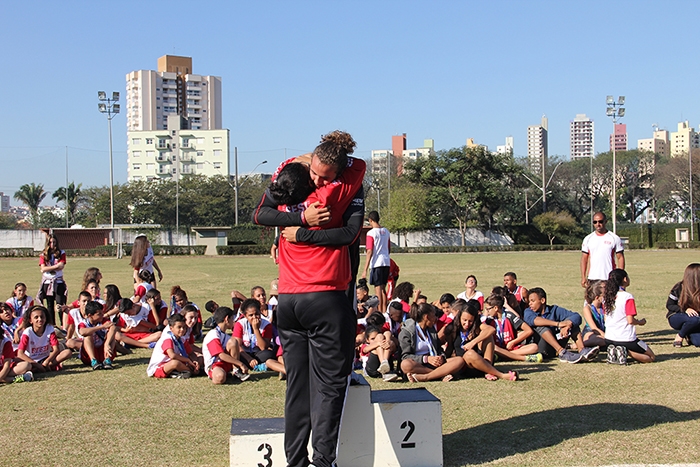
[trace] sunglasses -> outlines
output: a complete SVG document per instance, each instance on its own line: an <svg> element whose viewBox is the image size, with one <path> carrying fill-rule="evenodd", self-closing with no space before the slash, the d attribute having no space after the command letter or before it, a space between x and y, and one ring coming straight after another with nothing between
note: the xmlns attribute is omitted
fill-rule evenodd
<svg viewBox="0 0 700 467"><path fill-rule="evenodd" d="M595 224L603 224L606 222L603 220L595 220L592 222L595 226Z"/></svg>

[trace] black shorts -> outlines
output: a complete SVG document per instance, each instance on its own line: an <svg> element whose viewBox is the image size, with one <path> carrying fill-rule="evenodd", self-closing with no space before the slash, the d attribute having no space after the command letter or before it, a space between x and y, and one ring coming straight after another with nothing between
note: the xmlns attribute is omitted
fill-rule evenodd
<svg viewBox="0 0 700 467"><path fill-rule="evenodd" d="M253 357L256 360L261 364L265 363L269 359L276 359L275 352L269 349L261 350L253 353L247 352L249 356ZM247 366L251 369L254 367L247 362Z"/></svg>
<svg viewBox="0 0 700 467"><path fill-rule="evenodd" d="M612 345L625 347L629 351L637 353L643 354L647 351L649 347L645 342L640 339L636 339L635 341L626 342L622 342L612 341L608 339L605 339L607 345Z"/></svg>
<svg viewBox="0 0 700 467"><path fill-rule="evenodd" d="M382 266L380 267L372 268L370 272L370 284L376 286L385 286L388 282L390 267L388 266Z"/></svg>

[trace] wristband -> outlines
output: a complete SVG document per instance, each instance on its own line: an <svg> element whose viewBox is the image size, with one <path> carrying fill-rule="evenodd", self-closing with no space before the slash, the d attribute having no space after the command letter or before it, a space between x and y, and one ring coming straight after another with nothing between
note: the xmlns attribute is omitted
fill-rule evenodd
<svg viewBox="0 0 700 467"><path fill-rule="evenodd" d="M428 357L427 355L423 357L423 363L426 364L428 363Z"/></svg>
<svg viewBox="0 0 700 467"><path fill-rule="evenodd" d="M302 225L308 225L306 220L305 217L304 211L301 211L301 221Z"/></svg>

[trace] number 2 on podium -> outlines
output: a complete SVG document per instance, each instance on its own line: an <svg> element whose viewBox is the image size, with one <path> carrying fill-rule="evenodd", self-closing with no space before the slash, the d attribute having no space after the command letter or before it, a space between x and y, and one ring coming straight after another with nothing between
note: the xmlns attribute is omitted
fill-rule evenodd
<svg viewBox="0 0 700 467"><path fill-rule="evenodd" d="M409 420L402 422L400 429L408 429L405 436L402 441L401 448L415 448L415 442L408 442L415 430L415 426L413 422Z"/></svg>

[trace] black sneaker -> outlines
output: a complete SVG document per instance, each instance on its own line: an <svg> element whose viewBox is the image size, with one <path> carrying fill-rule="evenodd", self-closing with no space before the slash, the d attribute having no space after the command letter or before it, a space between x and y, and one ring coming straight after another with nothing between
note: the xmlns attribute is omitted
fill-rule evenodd
<svg viewBox="0 0 700 467"><path fill-rule="evenodd" d="M592 361L596 358L599 353L600 347L599 349L599 345L594 347L584 347L581 351L580 353L585 361Z"/></svg>
<svg viewBox="0 0 700 467"><path fill-rule="evenodd" d="M560 354L559 359L561 362L565 362L573 364L580 362L583 358L583 355L579 353L571 352L567 350L565 350Z"/></svg>

